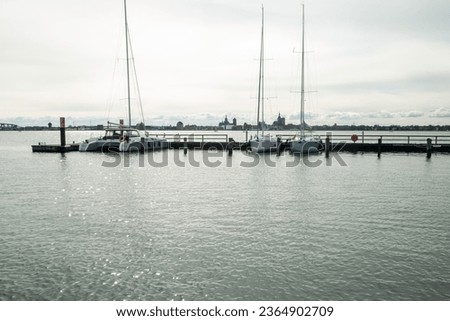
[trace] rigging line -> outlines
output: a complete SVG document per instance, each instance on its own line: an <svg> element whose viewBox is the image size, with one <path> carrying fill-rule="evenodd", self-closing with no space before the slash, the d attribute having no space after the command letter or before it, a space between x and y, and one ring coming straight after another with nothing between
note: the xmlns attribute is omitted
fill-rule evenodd
<svg viewBox="0 0 450 321"><path fill-rule="evenodd" d="M120 62L121 58L120 58L122 51L123 42L120 36L123 29L121 19L117 26L116 37L116 48L114 57L114 66L110 88L108 100L106 102L106 106L105 111L107 115L106 120L110 122L111 113L117 102L115 102L118 97L113 95L116 94L117 96L117 84L118 74L121 70L120 69ZM122 7L122 17L124 13L124 8Z"/></svg>
<svg viewBox="0 0 450 321"><path fill-rule="evenodd" d="M261 105L261 118L262 130L262 134L264 137L265 120L265 103L264 99L265 95L265 61L264 63L265 57L265 51L264 44L265 46L264 39L265 35L264 34L264 8L262 8L263 15L262 20L263 18L262 37L262 43L261 45L262 49L261 56L262 60L261 69L262 69L261 74L261 100L262 98Z"/></svg>
<svg viewBox="0 0 450 321"><path fill-rule="evenodd" d="M120 118L125 120L127 116L128 109L127 107L127 103L128 99L123 97L127 97L127 90L125 81L126 77L126 71L123 65L121 63L119 70L120 71L119 80L117 84L116 83L116 88L115 92L117 93L116 103L118 106L117 108L119 115ZM125 103L122 102L125 101Z"/></svg>
<svg viewBox="0 0 450 321"><path fill-rule="evenodd" d="M259 130L260 114L260 110L264 108L262 103L261 105L261 94L263 98L264 94L263 92L261 93L261 88L263 88L263 61L264 57L263 53L264 43L264 8L262 5L262 20L261 35L260 60L259 73L258 88L258 92L257 113L257 136L259 136Z"/></svg>
<svg viewBox="0 0 450 321"><path fill-rule="evenodd" d="M300 128L302 138L304 135L304 129L305 125L304 116L304 102L305 104L304 98L305 80L304 75L304 71L305 49L305 13L304 4L302 4L302 34L301 43L302 47L301 58L301 101L300 122Z"/></svg>
<svg viewBox="0 0 450 321"><path fill-rule="evenodd" d="M120 59L117 60L114 71L113 79L111 88L110 99L109 104L108 117L119 117L125 119L123 115L126 115L126 106L121 102L126 99L123 93L124 88L123 83L123 79L125 79L124 71L120 63ZM118 121L117 119L113 119L114 123Z"/></svg>
<svg viewBox="0 0 450 321"><path fill-rule="evenodd" d="M112 105L113 105L113 101L114 83L115 82L114 80L116 76L118 61L118 59L115 59L114 67L112 75L112 79L110 85L110 92L109 97L106 103L107 104L106 109L106 118L108 122L110 120Z"/></svg>
<svg viewBox="0 0 450 321"><path fill-rule="evenodd" d="M134 80L136 84L136 88L138 100L140 114L142 123L144 124L144 129L145 127L145 121L143 111L141 96L139 86L138 80L135 63L133 49L132 47L130 34L129 33L128 37L130 41L130 50L133 69L134 75Z"/></svg>
<svg viewBox="0 0 450 321"><path fill-rule="evenodd" d="M126 0L124 0L124 7L125 27L125 36L126 56L127 77L127 89L128 109L128 124L130 128L131 126L131 110L130 91L130 87L129 66L129 47L128 49L129 44L129 40L128 38L129 34L129 30L127 17L127 13Z"/></svg>

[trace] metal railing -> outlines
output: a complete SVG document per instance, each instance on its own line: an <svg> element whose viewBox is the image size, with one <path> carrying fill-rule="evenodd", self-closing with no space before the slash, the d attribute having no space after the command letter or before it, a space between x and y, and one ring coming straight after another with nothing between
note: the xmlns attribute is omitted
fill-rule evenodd
<svg viewBox="0 0 450 321"><path fill-rule="evenodd" d="M450 135L418 135L414 134L410 135L400 134L395 134L381 135L373 134L355 133L358 137L356 143L378 143L378 139L381 138L383 143L410 144L426 144L428 138L432 139L432 144L438 145L439 144L450 144ZM353 143L352 138L353 134L335 134L331 133L329 136L332 143L345 142L349 142ZM298 139L300 137L294 134L290 135L286 134L280 134L275 137L280 137L282 141ZM324 141L328 135L324 135L313 135L314 137L322 139Z"/></svg>
<svg viewBox="0 0 450 321"><path fill-rule="evenodd" d="M366 134L362 133L358 134L354 133L359 137L356 143L377 143L379 138L381 138L383 143L406 144L426 144L428 138L432 139L432 143L436 145L439 144L450 144L450 135L403 135L405 134L398 135L392 134L386 135ZM335 143L338 142L352 142L352 135L332 134L330 136L331 142ZM326 135L321 137L325 140Z"/></svg>
<svg viewBox="0 0 450 321"><path fill-rule="evenodd" d="M185 137L187 142L200 142L202 143L207 142L228 142L228 134L194 134L190 133L182 134L165 134L167 133L159 134L149 132L149 136L168 139L166 141L173 142L184 142Z"/></svg>
<svg viewBox="0 0 450 321"><path fill-rule="evenodd" d="M291 140L295 140L300 138L299 134L291 133L293 134L278 134L274 135L278 138L279 137L282 141ZM315 138L325 140L326 136L327 135L321 135L313 134L315 135L311 135Z"/></svg>

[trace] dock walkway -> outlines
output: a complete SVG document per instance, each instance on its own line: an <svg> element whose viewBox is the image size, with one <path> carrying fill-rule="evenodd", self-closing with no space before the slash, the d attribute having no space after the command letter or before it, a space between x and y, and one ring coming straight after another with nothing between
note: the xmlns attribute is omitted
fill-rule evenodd
<svg viewBox="0 0 450 321"><path fill-rule="evenodd" d="M353 142L349 135L336 135L328 135L321 137L325 145L325 136L329 142L329 152L349 152L353 153L362 152L374 152L382 153L386 152L423 153L429 152L428 147L434 152L450 153L450 136L446 135L435 135L431 136L427 135L363 135ZM215 149L220 150L240 150L245 151L249 146L248 142L236 142L226 134L194 134L152 134L151 136L168 139L169 145L169 149L185 149L190 150L194 149L205 150ZM32 152L57 153L61 153L74 151L78 151L79 145L75 143L66 145L53 145L42 143L36 145L32 145ZM294 135L277 135L280 139L280 151L289 151L290 140L294 139Z"/></svg>

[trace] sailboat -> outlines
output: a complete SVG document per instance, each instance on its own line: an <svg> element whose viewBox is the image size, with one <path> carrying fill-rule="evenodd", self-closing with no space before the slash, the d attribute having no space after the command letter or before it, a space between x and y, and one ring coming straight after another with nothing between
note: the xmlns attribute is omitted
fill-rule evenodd
<svg viewBox="0 0 450 321"><path fill-rule="evenodd" d="M98 151L110 151L114 150L124 152L136 150L142 151L147 150L156 150L168 148L168 144L167 139L155 137L150 137L148 132L143 132L131 126L131 105L130 82L130 54L131 44L128 25L126 0L124 0L125 34L126 63L127 85L128 124L126 128L121 120L118 126L110 127L109 121L104 136L97 138L93 138L86 140L79 145L79 151L83 152ZM141 114L142 112L142 105L141 107Z"/></svg>
<svg viewBox="0 0 450 321"><path fill-rule="evenodd" d="M306 154L317 153L323 148L321 140L311 135L306 136L305 131L306 125L304 117L305 101L305 96L304 98L305 90L304 63L305 53L305 40L304 42L305 34L305 25L304 4L302 4L302 38L301 61L301 72L300 111L300 135L299 139L295 139L290 142L290 147L291 153L300 154Z"/></svg>
<svg viewBox="0 0 450 321"><path fill-rule="evenodd" d="M258 88L257 119L257 133L255 137L249 141L251 152L262 153L276 151L277 147L277 139L269 134L265 134L264 130L265 126L264 117L264 54L264 7L262 7L262 18L261 41L260 55L259 74ZM260 114L261 116L261 122L260 119Z"/></svg>

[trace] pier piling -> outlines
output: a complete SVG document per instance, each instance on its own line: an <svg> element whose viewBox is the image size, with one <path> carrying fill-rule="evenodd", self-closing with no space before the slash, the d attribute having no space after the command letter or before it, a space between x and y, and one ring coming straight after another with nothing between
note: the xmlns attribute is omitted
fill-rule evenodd
<svg viewBox="0 0 450 321"><path fill-rule="evenodd" d="M277 137L277 156L280 156L281 150L281 138L279 137Z"/></svg>
<svg viewBox="0 0 450 321"><path fill-rule="evenodd" d="M325 143L325 157L328 158L329 158L330 144L330 137L331 136L327 135Z"/></svg>
<svg viewBox="0 0 450 321"><path fill-rule="evenodd" d="M432 146L432 140L433 139L429 138L427 140L427 145L426 149L427 155L427 159L430 159L431 158Z"/></svg>
<svg viewBox="0 0 450 321"><path fill-rule="evenodd" d="M145 143L145 138L143 137L141 137L139 148L139 152L142 153L144 152L145 148L144 149Z"/></svg>
<svg viewBox="0 0 450 321"><path fill-rule="evenodd" d="M65 127L65 117L60 117L60 143L61 147L65 146L66 144Z"/></svg>
<svg viewBox="0 0 450 321"><path fill-rule="evenodd" d="M232 156L233 154L234 143L234 139L231 138L230 137L229 142L227 146L228 152L228 156Z"/></svg>
<svg viewBox="0 0 450 321"><path fill-rule="evenodd" d="M378 158L380 158L381 154L382 138L381 136L378 140Z"/></svg>
<svg viewBox="0 0 450 321"><path fill-rule="evenodd" d="M183 147L184 151L184 155L188 154L187 153L187 148L188 150L187 145L187 139L185 136L184 141L184 146Z"/></svg>

